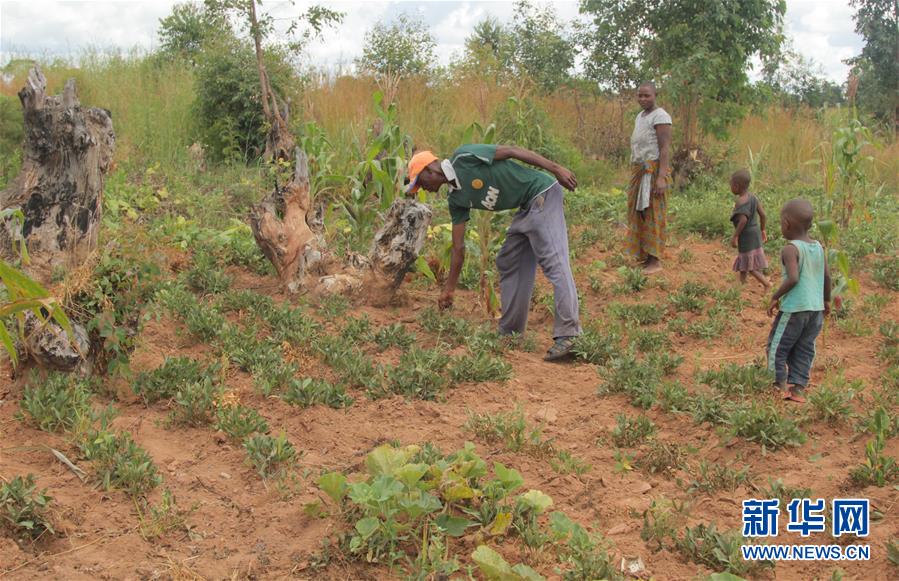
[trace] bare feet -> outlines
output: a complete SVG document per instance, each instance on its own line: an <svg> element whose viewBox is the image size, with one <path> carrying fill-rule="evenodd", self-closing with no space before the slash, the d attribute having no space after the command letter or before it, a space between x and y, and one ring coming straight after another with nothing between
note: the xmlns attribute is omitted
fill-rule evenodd
<svg viewBox="0 0 899 581"><path fill-rule="evenodd" d="M784 391L783 399L787 401L792 401L798 403L805 403L806 401L805 397L801 394L799 386L791 385L788 390Z"/></svg>
<svg viewBox="0 0 899 581"><path fill-rule="evenodd" d="M660 272L662 270L662 266L660 262L657 258L653 256L649 256L643 266L643 273L648 275Z"/></svg>

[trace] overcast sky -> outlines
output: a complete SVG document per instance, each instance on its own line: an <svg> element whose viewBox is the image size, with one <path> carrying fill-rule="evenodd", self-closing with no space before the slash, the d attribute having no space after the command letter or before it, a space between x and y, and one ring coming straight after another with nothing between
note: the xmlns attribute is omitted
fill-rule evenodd
<svg viewBox="0 0 899 581"><path fill-rule="evenodd" d="M137 0L64 2L40 0L0 0L0 64L5 64L10 58L25 55L74 56L87 47L127 49L137 47L150 49L156 46L156 33L159 19L170 13L174 0ZM403 12L419 15L430 24L438 43L438 53L444 65L462 49L464 40L476 23L490 14L505 22L511 21L514 3L510 1L318 1L345 14L343 24L309 49L309 61L316 65L330 67L349 64L360 54L364 35L373 22L380 20L388 21ZM863 41L856 33L847 0L787 0L786 28L798 51L818 63L824 75L837 82L845 81L848 69L841 61L860 53ZM563 21L569 21L578 16L578 1L553 1L552 5ZM267 0L264 7L281 15L298 12L310 2L299 0L293 8L286 2Z"/></svg>

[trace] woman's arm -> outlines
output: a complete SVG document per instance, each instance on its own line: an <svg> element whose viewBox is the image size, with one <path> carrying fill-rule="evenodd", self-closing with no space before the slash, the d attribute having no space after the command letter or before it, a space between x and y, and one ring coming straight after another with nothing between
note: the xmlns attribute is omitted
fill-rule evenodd
<svg viewBox="0 0 899 581"><path fill-rule="evenodd" d="M667 176L670 169L670 149L672 137L672 126L669 124L661 124L655 126L656 135L659 148L659 175L652 193L659 195L663 193L667 190L668 186Z"/></svg>
<svg viewBox="0 0 899 581"><path fill-rule="evenodd" d="M508 159L516 159L547 171L554 175L562 186L569 190L573 191L577 185L576 177L571 171L530 150L512 146L497 145L494 160L498 161Z"/></svg>

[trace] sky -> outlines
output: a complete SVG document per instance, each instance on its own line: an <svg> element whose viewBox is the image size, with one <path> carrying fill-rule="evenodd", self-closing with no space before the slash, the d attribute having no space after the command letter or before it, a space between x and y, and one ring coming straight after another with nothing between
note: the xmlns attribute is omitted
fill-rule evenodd
<svg viewBox="0 0 899 581"><path fill-rule="evenodd" d="M66 2L41 0L0 0L0 65L19 55L75 57L86 48L110 49L155 48L159 19L169 14L176 0L119 0ZM316 66L328 68L347 67L361 54L365 32L378 20L390 21L402 12L419 16L430 25L438 44L436 52L444 65L462 50L464 40L477 22L490 14L505 23L512 19L514 3L510 1L396 1L318 0L321 4L345 13L343 24L310 47L307 60ZM797 51L814 61L820 68L819 72L831 80L843 83L849 70L842 61L860 53L864 41L854 31L852 12L846 0L787 0L786 30ZM308 2L298 0L295 6L275 0L268 0L262 5L278 17L299 13ZM541 4L551 4L563 23L578 17L578 1L554 1Z"/></svg>

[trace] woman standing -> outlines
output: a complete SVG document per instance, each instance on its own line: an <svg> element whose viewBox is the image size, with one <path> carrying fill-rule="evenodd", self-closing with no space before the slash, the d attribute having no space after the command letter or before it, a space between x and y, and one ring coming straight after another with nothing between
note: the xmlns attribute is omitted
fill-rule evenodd
<svg viewBox="0 0 899 581"><path fill-rule="evenodd" d="M642 110L637 116L631 139L631 151L632 175L628 195L628 252L642 263L644 274L658 273L662 268L660 260L666 243L667 209L667 195L670 172L670 152L672 119L664 109L656 106L656 89L653 83L647 82L638 87L637 98Z"/></svg>

